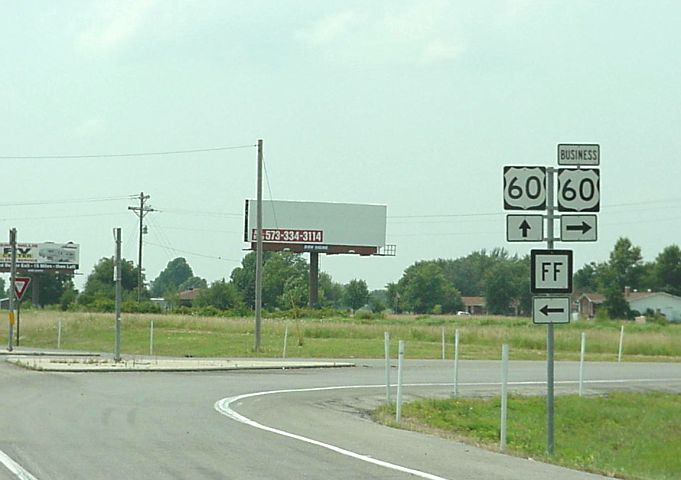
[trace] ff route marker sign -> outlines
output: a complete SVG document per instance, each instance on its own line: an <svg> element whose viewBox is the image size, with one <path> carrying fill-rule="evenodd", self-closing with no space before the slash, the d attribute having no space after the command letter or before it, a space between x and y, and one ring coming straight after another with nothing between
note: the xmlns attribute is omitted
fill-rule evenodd
<svg viewBox="0 0 681 480"><path fill-rule="evenodd" d="M584 165L589 166L599 166L600 162L600 144L558 144L558 165L576 166L580 166Z"/></svg>
<svg viewBox="0 0 681 480"><path fill-rule="evenodd" d="M14 286L16 297L20 302L23 296L27 290L27 288L31 281L31 277L15 277L15 281Z"/></svg>
<svg viewBox="0 0 681 480"><path fill-rule="evenodd" d="M507 215L507 242L527 242L542 241L544 237L544 226L543 215L512 215Z"/></svg>
<svg viewBox="0 0 681 480"><path fill-rule="evenodd" d="M504 209L509 210L546 210L546 168L538 166L504 166Z"/></svg>
<svg viewBox="0 0 681 480"><path fill-rule="evenodd" d="M538 250L532 249L531 254L531 293L572 293L573 262L573 254L572 250Z"/></svg>
<svg viewBox="0 0 681 480"><path fill-rule="evenodd" d="M560 220L560 240L567 242L580 242L597 241L597 215L561 215Z"/></svg>
<svg viewBox="0 0 681 480"><path fill-rule="evenodd" d="M560 323L561 324L570 322L570 297L533 297L533 323L538 324Z"/></svg>

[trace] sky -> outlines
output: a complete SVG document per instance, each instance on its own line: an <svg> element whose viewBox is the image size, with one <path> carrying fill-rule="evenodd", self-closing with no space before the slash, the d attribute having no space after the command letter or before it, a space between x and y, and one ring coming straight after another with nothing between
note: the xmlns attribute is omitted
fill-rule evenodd
<svg viewBox="0 0 681 480"><path fill-rule="evenodd" d="M474 251L502 247L523 256L544 244L506 243L502 169L506 165L556 166L557 143L598 143L601 149L601 201L597 243L557 243L558 247L574 249L575 269L588 262L606 260L617 239L624 236L640 247L645 261L652 261L665 246L681 242L681 54L681 1L453 1L439 0L211 1L138 0L96 1L2 1L0 57L0 161L3 165L0 234L16 227L19 242L72 241L80 245L79 289L100 258L114 255L113 228L123 228L123 257L137 261L138 219L127 207L137 205L140 192L149 195L143 263L147 280L153 280L172 258L185 257L197 275L212 281L228 277L246 253L243 238L243 200L256 197L256 141L263 138L266 175L265 199L387 205L387 243L398 245L395 257L320 256L320 268L342 284L361 277L374 290L399 280L405 268L419 260L463 257ZM189 153L140 156L105 156L140 153L214 149L220 147L244 147Z"/></svg>

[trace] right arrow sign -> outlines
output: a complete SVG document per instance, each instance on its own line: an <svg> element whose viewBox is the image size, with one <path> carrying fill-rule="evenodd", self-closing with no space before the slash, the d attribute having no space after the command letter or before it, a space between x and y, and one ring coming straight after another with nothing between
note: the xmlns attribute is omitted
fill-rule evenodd
<svg viewBox="0 0 681 480"><path fill-rule="evenodd" d="M597 240L597 215L561 215L560 220L561 230L560 240L567 242L588 242Z"/></svg>
<svg viewBox="0 0 681 480"><path fill-rule="evenodd" d="M561 323L569 323L571 310L570 307L570 297L533 297L533 322L536 324Z"/></svg>

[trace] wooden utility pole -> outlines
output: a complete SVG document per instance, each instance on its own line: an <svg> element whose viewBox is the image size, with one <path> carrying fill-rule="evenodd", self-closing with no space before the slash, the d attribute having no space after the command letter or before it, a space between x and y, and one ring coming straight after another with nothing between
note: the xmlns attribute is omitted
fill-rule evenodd
<svg viewBox="0 0 681 480"><path fill-rule="evenodd" d="M257 198L256 215L257 219L256 244L256 268L255 291L255 336L254 351L259 353L261 345L262 287L263 241L262 234L262 181L263 159L263 140L259 138L258 142L257 165Z"/></svg>
<svg viewBox="0 0 681 480"><path fill-rule="evenodd" d="M144 224L143 223L144 216L148 213L156 210L148 206L145 206L145 202L151 197L149 195L145 195L142 191L138 197L140 202L139 207L128 207L128 209L134 212L139 218L139 233L138 256L138 301L140 303L143 289L142 257L143 247Z"/></svg>

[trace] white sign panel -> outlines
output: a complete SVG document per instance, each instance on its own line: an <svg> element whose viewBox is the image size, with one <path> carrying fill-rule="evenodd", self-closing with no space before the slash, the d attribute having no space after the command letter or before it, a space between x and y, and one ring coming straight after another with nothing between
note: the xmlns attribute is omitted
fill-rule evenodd
<svg viewBox="0 0 681 480"><path fill-rule="evenodd" d="M597 241L597 215L561 215L560 220L560 240L567 242L580 242Z"/></svg>
<svg viewBox="0 0 681 480"><path fill-rule="evenodd" d="M531 242L542 241L544 238L544 219L543 215L507 215L507 241L512 242Z"/></svg>
<svg viewBox="0 0 681 480"><path fill-rule="evenodd" d="M374 205L316 202L282 201L263 201L263 242L268 243L293 244L307 245L311 247L329 245L383 247L386 243L386 231L387 209L386 205ZM246 200L246 222L244 236L244 242L256 242L256 201Z"/></svg>
<svg viewBox="0 0 681 480"><path fill-rule="evenodd" d="M521 166L504 166L504 209L509 210L546 210L546 167Z"/></svg>
<svg viewBox="0 0 681 480"><path fill-rule="evenodd" d="M599 169L570 169L564 168L558 170L558 211L585 212L598 212L600 209L600 173Z"/></svg>
<svg viewBox="0 0 681 480"><path fill-rule="evenodd" d="M531 250L531 293L572 293L573 262L573 252L570 250Z"/></svg>
<svg viewBox="0 0 681 480"><path fill-rule="evenodd" d="M533 304L532 313L533 323L538 324L566 324L570 322L571 306L570 297L533 297Z"/></svg>
<svg viewBox="0 0 681 480"><path fill-rule="evenodd" d="M575 166L599 166L600 162L600 146L597 144L558 144L558 165Z"/></svg>
<svg viewBox="0 0 681 480"><path fill-rule="evenodd" d="M44 243L18 243L16 247L17 252L16 261L17 269L25 271L64 270L77 270L79 267L79 244L70 243L62 243L46 242ZM0 271L8 271L11 267L11 245L8 243L0 243L1 254L0 257Z"/></svg>

